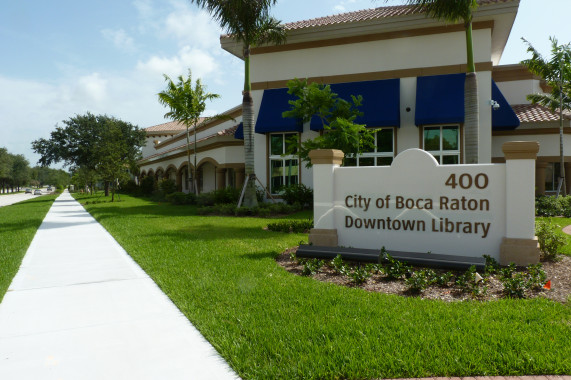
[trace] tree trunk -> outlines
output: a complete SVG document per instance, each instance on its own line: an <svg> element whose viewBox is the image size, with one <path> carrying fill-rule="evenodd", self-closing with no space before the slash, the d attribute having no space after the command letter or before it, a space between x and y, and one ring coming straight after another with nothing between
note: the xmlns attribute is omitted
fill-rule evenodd
<svg viewBox="0 0 571 380"><path fill-rule="evenodd" d="M479 162L479 107L477 81L477 76L475 72L465 74L466 76L464 94L465 121L464 125L465 147L465 164L475 164Z"/></svg>
<svg viewBox="0 0 571 380"><path fill-rule="evenodd" d="M108 197L109 195L109 191L110 183L109 181L105 181L104 184L105 197Z"/></svg>
<svg viewBox="0 0 571 380"><path fill-rule="evenodd" d="M251 88L249 72L250 64L249 46L244 49L245 75L245 82L242 107L243 115L244 145L245 169L245 175L248 180L244 197L243 204L246 207L255 207L258 205L256 193L254 142L254 123L253 100L251 96Z"/></svg>

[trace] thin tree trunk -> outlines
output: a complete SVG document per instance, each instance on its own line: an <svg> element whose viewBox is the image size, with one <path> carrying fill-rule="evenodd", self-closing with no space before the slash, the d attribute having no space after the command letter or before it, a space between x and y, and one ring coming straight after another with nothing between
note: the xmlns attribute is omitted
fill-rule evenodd
<svg viewBox="0 0 571 380"><path fill-rule="evenodd" d="M245 164L245 175L248 180L244 197L243 205L246 207L254 207L258 205L256 193L254 142L254 124L253 101L251 94L251 88L249 72L250 66L250 61L249 46L244 49L245 73L245 83L243 95L243 101L242 105L243 111L244 148Z"/></svg>

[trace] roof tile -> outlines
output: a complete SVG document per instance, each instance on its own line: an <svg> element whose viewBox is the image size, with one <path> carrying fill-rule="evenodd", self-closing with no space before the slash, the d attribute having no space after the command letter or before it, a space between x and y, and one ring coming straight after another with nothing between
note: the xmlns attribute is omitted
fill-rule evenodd
<svg viewBox="0 0 571 380"><path fill-rule="evenodd" d="M532 122L548 122L559 121L559 114L553 113L547 108L538 104L517 104L511 106L519 119L521 123ZM571 119L571 114L567 113L564 114L564 118Z"/></svg>

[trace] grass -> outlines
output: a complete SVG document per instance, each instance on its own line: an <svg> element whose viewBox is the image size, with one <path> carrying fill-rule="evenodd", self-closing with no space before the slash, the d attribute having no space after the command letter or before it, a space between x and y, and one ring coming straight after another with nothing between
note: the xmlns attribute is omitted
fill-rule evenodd
<svg viewBox="0 0 571 380"><path fill-rule="evenodd" d="M290 274L277 265L273 258L285 249L307 240L307 235L281 233L261 230L271 220L258 218L213 217L196 216L194 207L162 204L121 195L121 203L90 204L85 207L119 242L244 379L356 379L439 376L571 374L571 350L568 340L571 335L571 315L569 306L542 299L447 303L366 292L358 288L345 288ZM289 217L304 219L311 215L306 213Z"/></svg>
<svg viewBox="0 0 571 380"><path fill-rule="evenodd" d="M56 197L56 195L46 195L8 206L0 207L0 303L13 278L17 272L24 256L36 232Z"/></svg>

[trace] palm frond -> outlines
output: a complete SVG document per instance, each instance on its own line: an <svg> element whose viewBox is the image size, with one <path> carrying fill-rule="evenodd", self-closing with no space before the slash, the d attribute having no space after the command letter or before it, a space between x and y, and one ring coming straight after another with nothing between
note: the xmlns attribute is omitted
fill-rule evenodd
<svg viewBox="0 0 571 380"><path fill-rule="evenodd" d="M461 21L468 23L472 21L472 13L478 8L478 4L476 0L407 0L406 4L420 7L427 15L427 16L453 23Z"/></svg>

